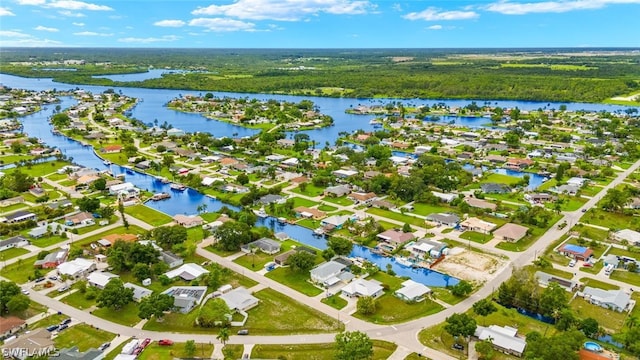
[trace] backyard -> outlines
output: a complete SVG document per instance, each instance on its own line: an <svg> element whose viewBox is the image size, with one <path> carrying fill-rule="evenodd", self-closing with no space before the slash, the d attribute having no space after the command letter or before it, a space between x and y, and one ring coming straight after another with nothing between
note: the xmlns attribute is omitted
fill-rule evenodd
<svg viewBox="0 0 640 360"><path fill-rule="evenodd" d="M611 332L614 333L618 332L622 327L626 318L626 313L621 313L592 304L585 300L579 297L575 297L571 302L570 306L574 311L577 317L584 319L590 317L598 321L599 325Z"/></svg>

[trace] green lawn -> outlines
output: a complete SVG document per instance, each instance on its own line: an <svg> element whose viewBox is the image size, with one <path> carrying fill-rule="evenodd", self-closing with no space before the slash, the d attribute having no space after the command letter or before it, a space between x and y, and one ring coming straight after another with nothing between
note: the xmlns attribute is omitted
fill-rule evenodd
<svg viewBox="0 0 640 360"><path fill-rule="evenodd" d="M584 198L580 197L572 196L565 196L561 195L560 198L562 200L561 207L561 211L573 211L577 210L583 206L588 200ZM552 202L545 203L545 207L548 209L554 210L556 205Z"/></svg>
<svg viewBox="0 0 640 360"><path fill-rule="evenodd" d="M239 359L242 357L244 350L244 345L240 344L228 344L223 347L223 353L225 357L225 359Z"/></svg>
<svg viewBox="0 0 640 360"><path fill-rule="evenodd" d="M612 254L620 256L627 256L632 258L636 258L640 257L640 253L638 252L634 252L616 247L610 247L609 251L606 253L607 255Z"/></svg>
<svg viewBox="0 0 640 360"><path fill-rule="evenodd" d="M324 192L324 188L318 187L310 183L307 183L305 188L305 192L301 191L300 187L293 188L291 191L296 193L310 197L316 197L323 194Z"/></svg>
<svg viewBox="0 0 640 360"><path fill-rule="evenodd" d="M472 241L483 244L492 239L493 238L491 234L485 234L473 231L466 231L459 235L460 238Z"/></svg>
<svg viewBox="0 0 640 360"><path fill-rule="evenodd" d="M154 209L148 207L144 205L133 205L125 208L125 213L143 221L155 227L167 224L173 221L171 217Z"/></svg>
<svg viewBox="0 0 640 360"><path fill-rule="evenodd" d="M16 211L21 209L25 209L29 208L29 205L22 203L17 203L19 204L15 204L4 207L0 207L0 213L7 213Z"/></svg>
<svg viewBox="0 0 640 360"><path fill-rule="evenodd" d="M327 202L333 203L338 205L347 206L353 205L354 203L353 201L349 199L348 200L346 196L338 197L326 196L321 199L321 200Z"/></svg>
<svg viewBox="0 0 640 360"><path fill-rule="evenodd" d="M580 297L576 297L571 301L570 306L578 317L583 319L589 317L593 318L598 321L599 325L614 333L622 329L627 313L621 313L592 304Z"/></svg>
<svg viewBox="0 0 640 360"><path fill-rule="evenodd" d="M306 344L284 345L256 345L252 350L251 357L258 359L276 359L299 360L333 360L335 357L335 345L331 343L326 344ZM389 342L378 340L373 340L373 360L380 360L389 358L398 346Z"/></svg>
<svg viewBox="0 0 640 360"><path fill-rule="evenodd" d="M248 311L249 316L245 327L250 330L251 335L277 335L300 334L323 333L340 331L345 327L341 322L326 315L317 310L302 304L274 290L266 288L253 294L261 301L258 306Z"/></svg>
<svg viewBox="0 0 640 360"><path fill-rule="evenodd" d="M580 271L592 274L598 274L600 271L604 266L604 262L600 260L598 260L593 266L589 267L582 266L579 268L579 272Z"/></svg>
<svg viewBox="0 0 640 360"><path fill-rule="evenodd" d="M572 231L579 232L579 236L583 237L590 240L603 241L607 240L609 236L608 231L586 225L580 223L576 225L570 230Z"/></svg>
<svg viewBox="0 0 640 360"><path fill-rule="evenodd" d="M96 301L95 299L91 300L86 300L85 295L77 291L61 299L62 302L69 305L82 310L87 309L95 305Z"/></svg>
<svg viewBox="0 0 640 360"><path fill-rule="evenodd" d="M315 296L321 294L323 291L313 285L309 282L310 276L308 273L297 273L292 271L287 267L278 267L272 271L268 272L266 276L308 296Z"/></svg>
<svg viewBox="0 0 640 360"><path fill-rule="evenodd" d="M18 317L24 320L28 319L39 314L41 314L47 311L48 309L47 307L41 304L37 303L32 300L30 303L29 308L25 311L21 313L15 314Z"/></svg>
<svg viewBox="0 0 640 360"><path fill-rule="evenodd" d="M640 218L632 216L628 216L623 214L604 211L604 210L594 208L590 210L582 217L581 221L591 224L605 227L613 231L616 231L620 229L633 228L640 227Z"/></svg>
<svg viewBox="0 0 640 360"><path fill-rule="evenodd" d="M586 277L584 277L579 280L582 283L586 286L588 286L605 290L616 290L620 288L619 286L594 279Z"/></svg>
<svg viewBox="0 0 640 360"><path fill-rule="evenodd" d="M25 283L29 281L29 277L34 274L34 263L38 257L34 256L26 259L19 260L11 264L5 266L0 269L0 275L19 284Z"/></svg>
<svg viewBox="0 0 640 360"><path fill-rule="evenodd" d="M80 324L69 327L68 329L61 331L58 336L53 339L55 344L58 349L69 348L76 346L78 347L79 351L84 352L91 348L97 348L103 343L111 341L115 336L114 334L98 329L86 324Z"/></svg>
<svg viewBox="0 0 640 360"><path fill-rule="evenodd" d="M4 261L29 253L29 251L23 248L17 248L13 247L15 248L11 248L1 251L0 254L0 262Z"/></svg>
<svg viewBox="0 0 640 360"><path fill-rule="evenodd" d="M374 208L370 208L365 212L375 215L381 216L390 219L398 221L404 223L408 223L412 225L417 226L424 228L429 228L431 227L426 225L424 220L416 217L400 213L397 213L389 210Z"/></svg>
<svg viewBox="0 0 640 360"><path fill-rule="evenodd" d="M115 311L108 308L99 308L93 311L92 314L107 320L120 324L128 326L133 326L137 324L141 320L138 316L138 306L136 302L132 302L119 309Z"/></svg>
<svg viewBox="0 0 640 360"><path fill-rule="evenodd" d="M377 307L375 313L368 315L364 315L357 312L353 314L354 317L377 324L389 324L400 323L419 318L436 313L444 309L441 305L431 300L427 299L421 302L410 304L394 296L392 291L388 291L376 300Z"/></svg>
<svg viewBox="0 0 640 360"><path fill-rule="evenodd" d="M337 209L337 207L332 206L323 204L323 205L318 206L318 208L317 209L321 211L328 212L336 211Z"/></svg>
<svg viewBox="0 0 640 360"><path fill-rule="evenodd" d="M240 251L229 251L221 249L216 248L218 247L211 246L209 246L205 248L206 250L211 252L222 257L226 257L237 253Z"/></svg>
<svg viewBox="0 0 640 360"><path fill-rule="evenodd" d="M329 297L324 297L321 301L321 302L339 310L343 308L348 305L348 302L338 294L334 294Z"/></svg>
<svg viewBox="0 0 640 360"><path fill-rule="evenodd" d="M542 268L534 265L527 266L527 268L530 269L531 273L535 274L536 271L539 271L544 272L548 274L554 275L558 277L570 280L573 276L573 273L551 267Z"/></svg>
<svg viewBox="0 0 640 360"><path fill-rule="evenodd" d="M633 273L628 271L622 270L615 270L610 276L611 279L621 281L632 285L639 286L640 286L640 274L638 273Z"/></svg>
<svg viewBox="0 0 640 360"><path fill-rule="evenodd" d="M431 289L436 299L443 301L451 305L454 305L460 302L466 298L466 296L457 296L453 295L449 289L441 287L433 287Z"/></svg>
<svg viewBox="0 0 640 360"><path fill-rule="evenodd" d="M62 321L69 317L65 315L61 315L55 314L46 317L36 322L29 325L29 329L34 329L43 328L56 324L58 324Z"/></svg>
<svg viewBox="0 0 640 360"><path fill-rule="evenodd" d="M293 197L294 204L294 208L297 207L301 206L308 207L312 207L318 205L319 203L314 201L299 197Z"/></svg>
<svg viewBox="0 0 640 360"><path fill-rule="evenodd" d="M35 164L28 166L24 166L20 167L21 172L33 177L42 177L48 174L53 173L64 166L69 164L68 162L58 161L49 161L51 162L46 162ZM6 169L2 172L9 173L14 172L16 168L11 169Z"/></svg>
<svg viewBox="0 0 640 360"><path fill-rule="evenodd" d="M420 215L425 216L429 215L433 213L442 213L451 212L453 209L450 207L438 205L434 205L423 203L418 202L414 202L413 205L414 208L413 213Z"/></svg>
<svg viewBox="0 0 640 360"><path fill-rule="evenodd" d="M580 189L580 190L579 194L587 196L592 197L598 194L603 188L599 186L595 186L589 185L591 186L586 186Z"/></svg>
<svg viewBox="0 0 640 360"><path fill-rule="evenodd" d="M151 342L137 358L141 360L172 360L178 358L189 358L185 350L185 343L175 343L171 346L162 346L155 342ZM193 357L208 359L211 355L213 353L214 345L205 343L196 343L196 351Z"/></svg>
<svg viewBox="0 0 640 360"><path fill-rule="evenodd" d="M520 182L522 178L511 176L501 174L491 173L490 175L483 177L483 179L479 182L482 183L496 183L508 185L514 185Z"/></svg>
<svg viewBox="0 0 640 360"><path fill-rule="evenodd" d="M63 241L68 240L69 239L58 235L53 235L55 236L43 237L36 239L32 239L30 240L32 244L36 246L41 248L45 248ZM22 235L27 235L28 230L23 231L25 232L20 232L24 234Z"/></svg>

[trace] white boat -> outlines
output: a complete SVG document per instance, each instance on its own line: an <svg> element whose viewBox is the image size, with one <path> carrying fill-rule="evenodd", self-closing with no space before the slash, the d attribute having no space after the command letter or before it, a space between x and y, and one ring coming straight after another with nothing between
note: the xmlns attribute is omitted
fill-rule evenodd
<svg viewBox="0 0 640 360"><path fill-rule="evenodd" d="M186 186L181 184L173 183L170 186L171 189L177 191L184 191L186 188Z"/></svg>
<svg viewBox="0 0 640 360"><path fill-rule="evenodd" d="M395 260L397 263L406 266L410 266L414 264L407 259L408 258L402 257L396 257Z"/></svg>
<svg viewBox="0 0 640 360"><path fill-rule="evenodd" d="M287 219L283 217L279 217L278 220L279 223L281 224L285 224L287 221Z"/></svg>
<svg viewBox="0 0 640 360"><path fill-rule="evenodd" d="M319 236L323 236L324 234L324 229L321 227L319 227L314 230L314 235Z"/></svg>
<svg viewBox="0 0 640 360"><path fill-rule="evenodd" d="M108 160L104 160L103 163L104 165L108 166L112 164L112 162Z"/></svg>
<svg viewBox="0 0 640 360"><path fill-rule="evenodd" d="M254 210L254 212L258 217L262 218L266 218L268 215L264 209L265 208L261 208L258 210Z"/></svg>

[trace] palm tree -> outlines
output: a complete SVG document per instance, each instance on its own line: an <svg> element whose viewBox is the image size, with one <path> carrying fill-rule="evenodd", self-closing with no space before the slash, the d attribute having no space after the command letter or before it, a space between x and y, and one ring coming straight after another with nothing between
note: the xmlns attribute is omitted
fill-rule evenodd
<svg viewBox="0 0 640 360"><path fill-rule="evenodd" d="M626 325L630 328L640 325L640 319L635 315L631 315L633 316L629 316L626 320Z"/></svg>
<svg viewBox="0 0 640 360"><path fill-rule="evenodd" d="M230 335L229 336L229 331L228 327L225 327L221 328L216 338L218 340L222 343L223 347L229 339Z"/></svg>

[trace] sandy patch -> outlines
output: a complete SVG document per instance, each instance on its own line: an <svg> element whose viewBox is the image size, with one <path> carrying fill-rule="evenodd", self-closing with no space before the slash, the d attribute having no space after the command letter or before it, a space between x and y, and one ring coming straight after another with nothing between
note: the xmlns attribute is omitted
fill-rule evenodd
<svg viewBox="0 0 640 360"><path fill-rule="evenodd" d="M483 283L492 278L494 273L505 264L505 261L489 255L475 252L460 248L452 248L447 257L435 266L436 270L449 274L457 278L476 283Z"/></svg>

